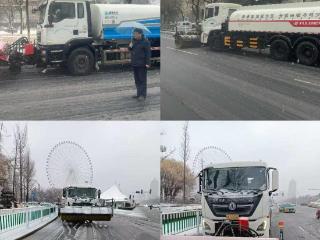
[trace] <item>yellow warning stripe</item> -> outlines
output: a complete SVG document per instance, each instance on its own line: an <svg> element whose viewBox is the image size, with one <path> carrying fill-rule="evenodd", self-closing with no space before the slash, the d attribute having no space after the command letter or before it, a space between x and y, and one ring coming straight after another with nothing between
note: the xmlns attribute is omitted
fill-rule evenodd
<svg viewBox="0 0 320 240"><path fill-rule="evenodd" d="M229 36L225 36L224 39L224 45L226 46L230 46L231 44L231 37Z"/></svg>

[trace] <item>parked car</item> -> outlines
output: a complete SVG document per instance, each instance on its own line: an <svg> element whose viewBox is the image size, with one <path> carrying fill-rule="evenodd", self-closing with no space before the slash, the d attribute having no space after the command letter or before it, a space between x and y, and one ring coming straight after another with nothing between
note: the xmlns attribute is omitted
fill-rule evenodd
<svg viewBox="0 0 320 240"><path fill-rule="evenodd" d="M310 207L316 208L320 208L320 199L317 200L313 202L311 202L307 205Z"/></svg>
<svg viewBox="0 0 320 240"><path fill-rule="evenodd" d="M291 203L282 203L284 204L280 204L279 207L279 212L290 213L295 213L296 211L296 205Z"/></svg>

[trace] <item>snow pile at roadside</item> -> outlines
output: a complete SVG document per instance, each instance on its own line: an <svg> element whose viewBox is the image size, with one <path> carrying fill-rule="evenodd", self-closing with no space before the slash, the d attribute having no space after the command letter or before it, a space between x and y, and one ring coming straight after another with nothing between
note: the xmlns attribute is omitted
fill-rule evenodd
<svg viewBox="0 0 320 240"><path fill-rule="evenodd" d="M132 210L126 210L118 209L114 209L114 214L123 215L133 217L146 218L146 216L142 213L144 212L139 212Z"/></svg>

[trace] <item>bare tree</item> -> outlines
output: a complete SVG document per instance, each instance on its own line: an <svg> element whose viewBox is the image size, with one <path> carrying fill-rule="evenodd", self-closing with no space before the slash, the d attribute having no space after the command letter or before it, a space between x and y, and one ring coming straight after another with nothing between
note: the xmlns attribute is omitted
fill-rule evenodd
<svg viewBox="0 0 320 240"><path fill-rule="evenodd" d="M2 148L3 134L4 126L2 122L0 124L0 155L2 152Z"/></svg>
<svg viewBox="0 0 320 240"><path fill-rule="evenodd" d="M14 25L17 11L19 11L20 15L20 20L22 25L22 7L23 1L21 0L3 0L1 1L0 2L0 16L4 18L8 23L8 26L10 30L11 28L11 33L13 34Z"/></svg>
<svg viewBox="0 0 320 240"><path fill-rule="evenodd" d="M12 191L15 199L17 199L17 176L18 160L18 140L15 136L14 145L14 156L13 167L12 184Z"/></svg>
<svg viewBox="0 0 320 240"><path fill-rule="evenodd" d="M184 164L183 171L183 203L185 203L186 195L186 164L189 158L190 152L190 139L188 129L188 128L189 125L187 121L183 127L183 132L181 146L181 153Z"/></svg>
<svg viewBox="0 0 320 240"><path fill-rule="evenodd" d="M33 186L33 180L35 173L35 166L34 161L31 160L30 154L30 150L27 150L26 154L25 155L25 162L24 173L24 177L25 193L26 191L25 197L25 201L28 202L29 200L29 194Z"/></svg>
<svg viewBox="0 0 320 240"><path fill-rule="evenodd" d="M19 192L20 194L19 197L21 203L23 199L23 174L25 158L25 154L27 147L27 126L25 126L23 130L21 130L19 125L16 125L15 138L15 169L18 165L19 173Z"/></svg>
<svg viewBox="0 0 320 240"><path fill-rule="evenodd" d="M163 152L164 153L162 157L161 155L161 160L164 160L170 158L170 156L174 153L176 149L174 149L170 150L170 151L165 153ZM163 147L165 146L160 146Z"/></svg>
<svg viewBox="0 0 320 240"><path fill-rule="evenodd" d="M37 201L42 202L49 202L53 203L55 202L59 202L62 196L62 189L54 188L44 189L46 190L42 189L39 188L37 191Z"/></svg>
<svg viewBox="0 0 320 240"><path fill-rule="evenodd" d="M205 5L204 4L208 1L202 0L188 0L188 5L192 5L191 6L192 13L195 18L195 22L198 23L199 23L200 19L201 7Z"/></svg>
<svg viewBox="0 0 320 240"><path fill-rule="evenodd" d="M29 0L26 0L26 18L27 34L29 40L30 38L30 26L29 11Z"/></svg>
<svg viewBox="0 0 320 240"><path fill-rule="evenodd" d="M182 19L184 19L184 9L185 1L187 0L161 0L160 2L161 6L161 10L162 18L161 20L165 23L167 23L171 21L176 21L181 14Z"/></svg>
<svg viewBox="0 0 320 240"><path fill-rule="evenodd" d="M188 188L186 189L192 189L195 183L195 178L192 173L188 166L184 167L183 163L181 161L177 161L173 159L165 159L160 161L161 193L161 199L166 202L169 201L175 201L177 196L183 189L185 183ZM183 179L183 173L185 170L185 179Z"/></svg>

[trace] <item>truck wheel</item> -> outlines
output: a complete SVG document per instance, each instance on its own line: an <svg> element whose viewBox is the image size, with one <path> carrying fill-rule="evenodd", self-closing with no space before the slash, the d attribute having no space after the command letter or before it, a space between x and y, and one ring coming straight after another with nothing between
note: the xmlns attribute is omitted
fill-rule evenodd
<svg viewBox="0 0 320 240"><path fill-rule="evenodd" d="M74 50L73 50L68 59L67 67L68 67L69 72L73 75L86 75L90 73L93 69L94 65L94 58L92 53L89 49L85 48L79 48Z"/></svg>
<svg viewBox="0 0 320 240"><path fill-rule="evenodd" d="M10 64L9 67L10 72L14 74L17 74L21 72L21 65L19 64Z"/></svg>
<svg viewBox="0 0 320 240"><path fill-rule="evenodd" d="M178 36L175 38L175 45L177 49L181 49L184 48L184 42L182 38Z"/></svg>
<svg viewBox="0 0 320 240"><path fill-rule="evenodd" d="M278 60L285 61L289 59L290 53L290 49L286 41L279 39L277 40L275 40L271 43L270 50L271 57L276 60Z"/></svg>
<svg viewBox="0 0 320 240"><path fill-rule="evenodd" d="M223 43L221 38L217 37L211 37L209 40L209 44L210 50L217 51L221 51L223 48Z"/></svg>
<svg viewBox="0 0 320 240"><path fill-rule="evenodd" d="M305 41L299 44L296 49L296 56L300 63L308 66L313 65L317 62L319 55L319 50L316 45L311 42Z"/></svg>

